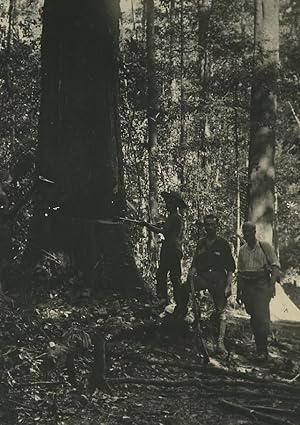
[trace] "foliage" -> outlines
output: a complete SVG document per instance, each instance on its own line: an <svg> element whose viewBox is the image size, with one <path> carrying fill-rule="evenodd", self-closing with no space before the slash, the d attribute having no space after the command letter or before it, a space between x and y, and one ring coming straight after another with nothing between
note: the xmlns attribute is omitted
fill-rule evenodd
<svg viewBox="0 0 300 425"><path fill-rule="evenodd" d="M12 183L5 188L9 198L11 208L19 204L26 195L34 183L34 158L36 150L38 129L40 86L39 81L40 57L40 40L39 40L41 24L39 13L35 6L41 1L33 3L28 1L18 2L19 8L12 11L12 21L11 36L9 37L9 28L8 17L4 15L3 11L8 12L8 2L4 0L1 19L2 41L0 49L0 85L1 89L0 104L1 109L0 126L0 163L1 169L9 170L12 177ZM30 205L26 205L15 218L13 226L14 244L14 258L19 260L23 251L26 241L30 212Z"/></svg>
<svg viewBox="0 0 300 425"><path fill-rule="evenodd" d="M187 216L186 261L190 258L197 238L203 229L199 225L204 214L214 209L221 217L221 231L236 247L237 217L237 165L239 170L242 195L242 220L246 210L248 141L249 137L249 107L252 72L253 25L253 6L251 2L220 0L198 2L187 0L183 1L183 25L181 26L180 0L176 0L172 17L170 1L155 1L155 13L157 81L159 89L159 113L157 117L159 144L156 161L159 175L158 187L160 191L179 187L178 169L184 167L184 181L181 188L189 206ZM17 176L7 191L12 207L24 196L34 181L34 160L38 135L40 44L41 23L40 14L42 1L23 0L16 3L13 17L11 37L8 41L9 19L9 0L1 0L1 18L0 77L1 89L0 104L2 113L0 119L1 168L9 168ZM299 148L300 128L296 119L300 114L300 106L297 94L300 82L299 43L299 4L293 0L281 1L280 57L281 61L278 95L277 144L278 240L284 267L297 266L299 246L296 236L299 229L299 191ZM120 111L121 130L128 199L134 207L128 213L135 218L148 218L147 115L145 22L143 1L135 1L133 12L130 8L122 16L120 67L121 100ZM14 227L14 256L19 260L26 242L30 212L28 205L18 214ZM152 279L155 267L148 264L146 234L139 228L132 227L131 232L138 263L148 271L148 277ZM184 141L181 145L180 125L182 118L184 126ZM166 214L161 205L161 218ZM181 64L181 50L183 46L183 55ZM183 97L181 91L181 75L182 79Z"/></svg>
<svg viewBox="0 0 300 425"><path fill-rule="evenodd" d="M159 147L157 161L160 179L159 184L160 189L179 187L178 172L180 165L184 166L185 180L182 189L190 207L187 213L188 228L186 242L187 256L190 257L201 228L197 225L205 213L215 210L221 217L221 232L236 245L237 183L237 166L239 167L242 208L241 213L242 219L246 219L247 201L247 160L248 156L250 91L252 78L253 20L254 13L252 3L223 1L203 2L203 7L195 11L195 2L185 0L184 5L183 31L184 36L183 69L180 68L180 2L175 0L175 12L171 23L170 2L156 2L157 79L160 87L160 100L158 121ZM146 133L146 92L141 86L146 77L145 52L145 29L143 25L143 7L140 3L135 13L135 32L129 30L133 15L127 14L123 22L125 28L122 46L122 59L126 73L126 80L121 72L122 94L123 137L128 194L129 199L139 203L138 213L147 217L147 169L144 165L148 159L145 147ZM279 223L278 236L282 259L286 252L290 259L289 264L295 264L296 259L284 241L283 233L289 233L284 205L294 205L295 212L299 206L295 196L286 190L285 181L282 171L286 166L287 157L298 160L297 143L300 132L288 102L299 111L296 87L300 78L296 52L299 45L297 26L298 7L294 1L285 1L281 8L280 54L281 58L280 78L278 92L278 147L276 160L279 203L278 216ZM180 77L182 71L184 95L183 103L185 134L184 145L180 145L180 122L181 116ZM203 22L203 10L208 10L206 40L200 40L204 30L198 24ZM172 78L176 88L175 98L170 87ZM298 173L293 174L293 183L298 182ZM174 59L170 57L174 40ZM140 170L135 175L131 170Z"/></svg>
<svg viewBox="0 0 300 425"><path fill-rule="evenodd" d="M283 268L286 269L293 267L299 268L300 232L300 188L299 184L300 174L300 159L298 153L292 153L288 151L285 151L280 154L280 161L278 161L277 176L278 206L278 234L280 250L281 263Z"/></svg>

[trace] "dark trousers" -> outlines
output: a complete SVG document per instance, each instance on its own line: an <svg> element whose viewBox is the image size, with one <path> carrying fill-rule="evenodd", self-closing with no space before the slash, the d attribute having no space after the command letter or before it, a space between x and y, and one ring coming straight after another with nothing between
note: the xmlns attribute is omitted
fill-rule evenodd
<svg viewBox="0 0 300 425"><path fill-rule="evenodd" d="M195 291L199 291L207 289L212 297L214 303L216 314L218 321L226 319L226 313L227 299L225 296L225 288L227 284L227 275L225 271L205 271L203 272L197 272L193 279L194 287ZM180 295L180 305L179 309L181 314L185 315L187 312L187 308L189 300L189 295L191 291L191 281L188 279L186 283L181 286Z"/></svg>
<svg viewBox="0 0 300 425"><path fill-rule="evenodd" d="M180 295L179 294L181 282L181 264L182 254L179 252L171 252L166 250L162 250L160 256L160 260L159 267L156 274L157 284L157 293L158 297L168 300L168 288L167 283L168 279L168 275L170 275L170 279L173 287L173 294L176 304L178 304Z"/></svg>
<svg viewBox="0 0 300 425"><path fill-rule="evenodd" d="M269 305L273 292L273 288L271 287L269 277L260 277L255 280L246 280L241 277L239 285L242 292L241 298L245 306L247 312L250 316L250 322L252 331L254 335L258 354L262 354L267 352L267 341L270 330L270 312Z"/></svg>
<svg viewBox="0 0 300 425"><path fill-rule="evenodd" d="M227 276L225 271L207 271L203 272L198 272L194 278L194 282L195 290L198 291L206 289L208 290L213 300L215 308L216 313L218 317L224 319L227 302L227 298L225 296L225 288L227 284Z"/></svg>

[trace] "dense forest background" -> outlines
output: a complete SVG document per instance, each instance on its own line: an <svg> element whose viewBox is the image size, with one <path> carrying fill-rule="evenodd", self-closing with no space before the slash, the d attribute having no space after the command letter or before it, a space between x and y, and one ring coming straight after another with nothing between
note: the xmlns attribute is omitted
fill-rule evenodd
<svg viewBox="0 0 300 425"><path fill-rule="evenodd" d="M159 193L163 190L180 189L188 203L185 260L189 261L197 238L202 231L201 222L204 214L214 211L220 216L221 231L231 242L236 253L239 245L238 236L242 221L247 217L248 161L250 122L250 101L253 76L254 6L251 2L236 0L166 0L141 2L132 0L121 3L119 68L120 88L120 122L125 180L129 217L158 221L163 217ZM13 221L13 263L20 263L27 243L30 221L33 211L30 195L39 171L35 166L38 141L41 81L40 65L41 19L43 2L39 0L0 0L0 68L1 106L0 128L1 180L11 204L17 211ZM279 253L283 269L297 269L300 250L300 146L300 99L298 94L300 87L300 4L295 0L281 0L280 5L280 60L277 83L276 166L276 191L274 241ZM138 264L150 278L154 271L149 262L154 247L139 227L130 226L130 231ZM54 263L48 254L43 260Z"/></svg>
<svg viewBox="0 0 300 425"><path fill-rule="evenodd" d="M296 424L299 417L300 301L300 207L300 0L0 0L0 367L0 424L108 424L253 424L259 421ZM177 317L170 304L164 310L153 294L160 238L151 237L139 221L163 222L166 212L161 191L180 190L189 207L184 212L187 229L184 242L183 281L198 239L203 233L203 215L213 212L220 217L220 233L229 240L236 258L241 242L241 224L249 218L257 222L259 236L274 243L285 274L271 303L272 334L269 339L269 361L258 363L250 324L243 307L236 302L234 290L227 309L226 356L216 354L217 318L208 293L195 296L184 321ZM212 361L206 365L205 344Z"/></svg>

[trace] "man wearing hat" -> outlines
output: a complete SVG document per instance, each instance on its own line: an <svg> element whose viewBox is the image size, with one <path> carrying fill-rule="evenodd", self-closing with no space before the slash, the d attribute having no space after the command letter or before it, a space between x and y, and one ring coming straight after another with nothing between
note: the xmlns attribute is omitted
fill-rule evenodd
<svg viewBox="0 0 300 425"><path fill-rule="evenodd" d="M177 305L179 302L179 290L181 283L181 271L182 245L185 225L181 210L187 208L187 205L182 198L181 194L176 191L172 191L168 192L162 192L162 196L165 201L166 207L169 213L165 223L162 227L161 227L145 222L140 223L145 226L151 231L157 234L161 233L164 237L162 244L160 253L159 266L156 274L157 284L157 294L161 305L168 305L168 288L167 284L168 274L170 274L170 278L173 288L173 296Z"/></svg>
<svg viewBox="0 0 300 425"><path fill-rule="evenodd" d="M280 265L273 248L269 243L256 240L256 225L252 222L248 222L243 223L242 230L246 242L240 249L238 259L238 282L237 301L245 304L246 311L250 316L250 323L255 339L258 360L267 360L268 355L267 340L270 328L270 313L269 306L272 296L274 296L274 287L279 274Z"/></svg>
<svg viewBox="0 0 300 425"><path fill-rule="evenodd" d="M224 344L224 339L226 328L226 313L227 299L231 294L231 289L232 275L235 270L235 262L232 255L231 248L228 242L217 234L218 222L217 216L213 214L209 214L204 217L204 227L207 235L199 240L195 252L189 272L187 281L182 287L182 293L181 297L182 303L179 307L180 314L185 316L187 311L187 306L191 289L191 285L194 285L195 290L201 290L208 289L214 303L218 326L218 334L216 350L217 354L226 354L226 350Z"/></svg>

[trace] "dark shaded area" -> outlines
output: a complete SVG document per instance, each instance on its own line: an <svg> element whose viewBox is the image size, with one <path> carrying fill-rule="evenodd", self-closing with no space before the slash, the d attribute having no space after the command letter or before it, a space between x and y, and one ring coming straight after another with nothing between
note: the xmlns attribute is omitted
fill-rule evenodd
<svg viewBox="0 0 300 425"><path fill-rule="evenodd" d="M112 220L114 216L124 214L126 209L122 156L120 143L118 109L119 99L118 64L118 26L119 10L117 1L89 1L83 4L80 0L45 1L43 16L42 51L42 88L37 171L46 180L39 184L34 201L34 215L30 233L30 243L24 259L25 263L36 263L41 249L65 253L73 267L83 274L83 280L88 287L113 287L127 294L132 293L141 280L135 264L126 226L96 223L96 219L108 218Z"/></svg>
<svg viewBox="0 0 300 425"><path fill-rule="evenodd" d="M298 308L300 308L300 287L295 284L297 283L285 283L283 286L285 291L289 297Z"/></svg>

